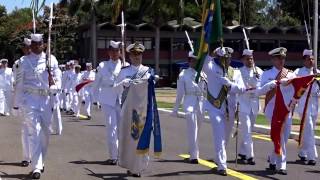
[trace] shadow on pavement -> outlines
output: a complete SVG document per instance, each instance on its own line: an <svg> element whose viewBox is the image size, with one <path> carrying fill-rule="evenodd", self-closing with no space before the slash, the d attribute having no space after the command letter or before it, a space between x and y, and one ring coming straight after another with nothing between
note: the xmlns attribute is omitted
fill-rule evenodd
<svg viewBox="0 0 320 180"><path fill-rule="evenodd" d="M157 162L163 162L176 163L185 163L184 160L179 160L181 159L177 160L171 160L159 159L161 160L157 160Z"/></svg>
<svg viewBox="0 0 320 180"><path fill-rule="evenodd" d="M72 161L68 163L79 164L95 164L102 165L106 165L105 162L106 161L93 161L82 160L78 161Z"/></svg>
<svg viewBox="0 0 320 180"><path fill-rule="evenodd" d="M0 178L5 179L13 179L26 180L30 179L28 174L9 174L2 172L1 171L2 175L1 173Z"/></svg>
<svg viewBox="0 0 320 180"><path fill-rule="evenodd" d="M211 170L206 170L204 171L181 171L166 173L158 174L150 176L151 177L168 177L177 176L192 175L200 175L215 174L215 172Z"/></svg>
<svg viewBox="0 0 320 180"><path fill-rule="evenodd" d="M84 126L95 127L105 127L105 125L86 125Z"/></svg>
<svg viewBox="0 0 320 180"><path fill-rule="evenodd" d="M19 162L6 162L0 161L0 166L3 166L1 165L6 166L17 166L21 167L21 163Z"/></svg>
<svg viewBox="0 0 320 180"><path fill-rule="evenodd" d="M287 161L287 164L293 164L302 165L306 165L304 161L298 160L294 161Z"/></svg>
<svg viewBox="0 0 320 180"><path fill-rule="evenodd" d="M320 174L320 171L318 170L308 170L304 172L311 173L315 173Z"/></svg>
<svg viewBox="0 0 320 180"><path fill-rule="evenodd" d="M239 172L250 175L250 174L256 176L262 177L266 179L277 180L280 178L273 177L271 177L276 175L276 174L267 170L251 170L253 171L247 170L238 170Z"/></svg>
<svg viewBox="0 0 320 180"><path fill-rule="evenodd" d="M95 177L105 180L127 180L127 174L125 173L110 173L98 174L87 168L85 168L86 170L90 172L91 173L87 175Z"/></svg>

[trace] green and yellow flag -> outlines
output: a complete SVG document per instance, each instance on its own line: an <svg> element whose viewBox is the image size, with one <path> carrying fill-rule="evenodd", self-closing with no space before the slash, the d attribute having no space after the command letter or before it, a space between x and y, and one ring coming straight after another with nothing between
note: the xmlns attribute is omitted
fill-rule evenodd
<svg viewBox="0 0 320 180"><path fill-rule="evenodd" d="M220 42L222 42L223 32L222 28L221 9L221 0L206 0L208 1L204 1L203 5L202 16L202 24L203 26L202 31L199 48L198 51L198 62L196 68L198 74L196 78L196 82L198 82L200 74L206 55L208 52L209 48L208 48L210 44L214 44Z"/></svg>

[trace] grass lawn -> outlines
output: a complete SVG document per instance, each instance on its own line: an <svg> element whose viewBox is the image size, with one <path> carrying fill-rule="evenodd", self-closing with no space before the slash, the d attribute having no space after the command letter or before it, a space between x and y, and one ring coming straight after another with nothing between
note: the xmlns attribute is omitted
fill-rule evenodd
<svg viewBox="0 0 320 180"><path fill-rule="evenodd" d="M165 102L161 101L157 101L158 108L162 108L171 109L174 107L174 103ZM264 115L259 114L257 117L256 122L256 124L261 125L269 125L269 123L267 119L266 119ZM294 118L293 121L292 125L300 125L300 120ZM318 127L315 131L315 134L318 136L320 136L320 130ZM182 110L180 106L179 111L181 111Z"/></svg>
<svg viewBox="0 0 320 180"><path fill-rule="evenodd" d="M256 124L263 125L269 125L269 123L265 116L260 114L257 116L256 123ZM293 118L292 123L292 125L300 125L300 120Z"/></svg>

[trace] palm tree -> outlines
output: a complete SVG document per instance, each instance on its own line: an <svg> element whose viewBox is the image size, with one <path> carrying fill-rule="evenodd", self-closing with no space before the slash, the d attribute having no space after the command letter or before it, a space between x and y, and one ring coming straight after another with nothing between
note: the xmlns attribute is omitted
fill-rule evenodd
<svg viewBox="0 0 320 180"><path fill-rule="evenodd" d="M36 16L45 5L46 0L31 0L31 4L30 5L31 9L33 9L35 13Z"/></svg>

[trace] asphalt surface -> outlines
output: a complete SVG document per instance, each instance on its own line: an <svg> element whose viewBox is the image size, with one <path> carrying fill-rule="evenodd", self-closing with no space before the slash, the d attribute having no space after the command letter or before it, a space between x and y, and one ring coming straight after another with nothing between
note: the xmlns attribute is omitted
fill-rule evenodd
<svg viewBox="0 0 320 180"><path fill-rule="evenodd" d="M170 117L168 113L160 111L163 143L163 153L160 159L151 158L150 164L148 169L140 179L176 179L180 180L199 179L273 179L319 179L320 171L319 163L315 166L302 165L297 161L297 144L294 140L290 140L288 144L288 166L287 164L288 176L269 173L265 168L269 165L266 160L268 153L271 151L272 145L264 136L257 135L259 139L254 138L255 146L256 166L239 164L235 166L235 139L231 140L227 148L228 160L228 167L236 171L227 177L223 177L216 174L210 167L214 156L211 126L209 122L204 122L201 126L199 139L200 145L200 157L207 161L201 161L201 164L194 165L185 163L179 155L187 153L186 128L186 124L184 119ZM49 149L47 158L45 162L45 173L42 174L41 179L48 180L84 180L115 179L138 179L126 176L126 170L117 166L107 166L102 163L108 158L107 149L105 143L105 129L101 111L94 107L92 120L79 120L69 116L63 115L63 122L64 130L61 136L53 135L51 136ZM0 175L1 179L29 179L27 175L31 171L30 167L20 167L20 161L22 160L21 133L21 119L14 117L0 117Z"/></svg>

